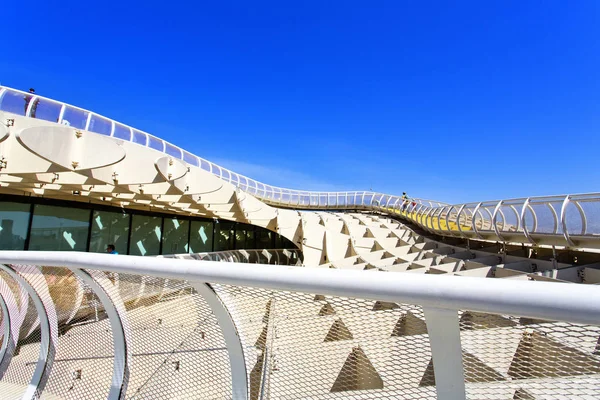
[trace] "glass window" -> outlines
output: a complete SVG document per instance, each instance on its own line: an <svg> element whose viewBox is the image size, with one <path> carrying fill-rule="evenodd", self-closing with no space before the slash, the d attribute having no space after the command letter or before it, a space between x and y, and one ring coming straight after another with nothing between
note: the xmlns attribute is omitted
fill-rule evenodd
<svg viewBox="0 0 600 400"><path fill-rule="evenodd" d="M188 163L195 166L199 166L198 158L195 156L185 151L183 153L183 160Z"/></svg>
<svg viewBox="0 0 600 400"><path fill-rule="evenodd" d="M31 113L30 116L34 118L45 120L53 122L58 122L62 105L61 104L44 99L37 99L31 109Z"/></svg>
<svg viewBox="0 0 600 400"><path fill-rule="evenodd" d="M110 135L112 128L112 124L110 120L101 117L96 115L92 114L90 121L90 124L88 130L97 133L104 135Z"/></svg>
<svg viewBox="0 0 600 400"><path fill-rule="evenodd" d="M105 252L107 244L113 244L116 251L120 254L127 254L128 245L129 229L130 215L117 212L94 211L92 218L91 237L89 252Z"/></svg>
<svg viewBox="0 0 600 400"><path fill-rule="evenodd" d="M190 225L188 220L183 220L175 218L164 218L163 237L163 241L162 254L181 254L189 252L188 241L189 229Z"/></svg>
<svg viewBox="0 0 600 400"><path fill-rule="evenodd" d="M62 121L63 124L79 129L85 129L87 122L89 112L67 106L66 106Z"/></svg>
<svg viewBox="0 0 600 400"><path fill-rule="evenodd" d="M296 249L297 247L288 239L282 236L282 248L287 249Z"/></svg>
<svg viewBox="0 0 600 400"><path fill-rule="evenodd" d="M5 92L1 99L0 106L0 110L20 115L24 115L30 101L33 95L21 93L9 91Z"/></svg>
<svg viewBox="0 0 600 400"><path fill-rule="evenodd" d="M272 232L262 228L257 228L256 235L256 241L257 249L269 249L273 248L272 236Z"/></svg>
<svg viewBox="0 0 600 400"><path fill-rule="evenodd" d="M254 227L251 227L246 230L246 239L245 248L248 249L255 249L257 248L256 244L255 229Z"/></svg>
<svg viewBox="0 0 600 400"><path fill-rule="evenodd" d="M26 204L9 202L2 202L0 205L0 249L5 250L24 250L30 214L30 205Z"/></svg>
<svg viewBox="0 0 600 400"><path fill-rule="evenodd" d="M235 249L246 249L246 234L245 230L243 226L237 226L235 230Z"/></svg>
<svg viewBox="0 0 600 400"><path fill-rule="evenodd" d="M190 242L189 253L195 253L208 252L212 251L213 243L213 221L192 221L191 226L190 238Z"/></svg>
<svg viewBox="0 0 600 400"><path fill-rule="evenodd" d="M202 159L201 160L201 168L209 172L211 171L210 165L206 160Z"/></svg>
<svg viewBox="0 0 600 400"><path fill-rule="evenodd" d="M236 249L255 249L255 234L254 236L255 227L251 225L239 223L235 227L235 242Z"/></svg>
<svg viewBox="0 0 600 400"><path fill-rule="evenodd" d="M168 143L166 143L166 147L165 152L169 155L173 156L173 157L181 159L182 158L181 151L180 149Z"/></svg>
<svg viewBox="0 0 600 400"><path fill-rule="evenodd" d="M135 130L133 130L133 136L132 141L135 143L140 144L146 146L147 142L147 138L145 134L139 131Z"/></svg>
<svg viewBox="0 0 600 400"><path fill-rule="evenodd" d="M230 176L228 171L224 169L222 169L221 175L222 179L223 179L227 181L231 180L230 179Z"/></svg>
<svg viewBox="0 0 600 400"><path fill-rule="evenodd" d="M36 204L34 208L34 213L30 237L29 250L72 251L86 251L88 237L90 210L81 209L70 207L51 206Z"/></svg>
<svg viewBox="0 0 600 400"><path fill-rule="evenodd" d="M148 136L148 145L149 147L162 152L164 150L163 141L152 136Z"/></svg>
<svg viewBox="0 0 600 400"><path fill-rule="evenodd" d="M160 251L160 246L162 234L161 231L162 217L151 216L133 215L131 237L129 245L129 255L140 255L144 256L159 255Z"/></svg>
<svg viewBox="0 0 600 400"><path fill-rule="evenodd" d="M275 233L274 235L275 237L275 249L284 249L283 242L282 238L283 239L281 235Z"/></svg>
<svg viewBox="0 0 600 400"><path fill-rule="evenodd" d="M215 242L215 251L234 250L234 223L229 221L218 221L220 222L215 224L215 233L216 237Z"/></svg>
<svg viewBox="0 0 600 400"><path fill-rule="evenodd" d="M113 137L129 141L131 140L131 132L129 128L123 125L117 123L116 125L115 123L115 128L114 132Z"/></svg>

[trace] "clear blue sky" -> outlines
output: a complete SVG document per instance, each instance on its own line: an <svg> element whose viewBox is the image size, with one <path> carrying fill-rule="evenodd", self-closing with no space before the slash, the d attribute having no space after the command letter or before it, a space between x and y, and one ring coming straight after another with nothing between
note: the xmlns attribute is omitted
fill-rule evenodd
<svg viewBox="0 0 600 400"><path fill-rule="evenodd" d="M265 182L294 188L322 190L366 189L455 202L538 195L600 191L600 1L489 1L419 2L415 1L189 2L112 2L53 2L32 0L27 2L7 1L2 7L4 23L0 83L23 89L34 87L38 93L98 112L162 137L198 155Z"/></svg>

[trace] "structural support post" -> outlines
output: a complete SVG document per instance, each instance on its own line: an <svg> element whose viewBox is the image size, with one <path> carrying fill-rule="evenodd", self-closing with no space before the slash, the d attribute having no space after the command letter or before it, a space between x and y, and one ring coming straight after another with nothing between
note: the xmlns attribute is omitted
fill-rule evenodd
<svg viewBox="0 0 600 400"><path fill-rule="evenodd" d="M207 283L197 282L190 282L190 284L204 299L211 308L223 333L230 362L232 385L232 396L233 400L245 400L249 399L248 390L247 372L242 344L233 320L227 309L217 294Z"/></svg>
<svg viewBox="0 0 600 400"><path fill-rule="evenodd" d="M129 344L131 343L129 324L126 315L126 309L115 285L112 284L104 272L91 270L87 271L79 269L72 269L73 273L92 289L94 293L100 300L108 317L110 323L113 339L114 358L113 371L111 386L107 399L110 400L117 400L124 399L129 381L131 353Z"/></svg>
<svg viewBox="0 0 600 400"><path fill-rule="evenodd" d="M41 334L39 355L33 375L22 397L23 400L32 400L40 398L44 389L50 374L54 360L58 338L58 331L57 316L55 308L49 293L46 281L42 274L36 267L28 265L14 265L0 264L0 269L6 272L24 288L28 293L32 300L38 315L39 323Z"/></svg>
<svg viewBox="0 0 600 400"><path fill-rule="evenodd" d="M432 353L437 395L438 400L464 400L466 396L464 378L464 371L463 367L458 312L454 310L435 308L424 308L424 312Z"/></svg>

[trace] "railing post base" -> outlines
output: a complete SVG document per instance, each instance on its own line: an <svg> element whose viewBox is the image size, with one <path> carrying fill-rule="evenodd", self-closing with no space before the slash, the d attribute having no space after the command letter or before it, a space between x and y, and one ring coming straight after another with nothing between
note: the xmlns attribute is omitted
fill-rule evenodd
<svg viewBox="0 0 600 400"><path fill-rule="evenodd" d="M432 354L436 386L437 398L440 400L464 400L466 396L465 388L459 325L458 312L454 310L424 307L424 312L430 343Z"/></svg>

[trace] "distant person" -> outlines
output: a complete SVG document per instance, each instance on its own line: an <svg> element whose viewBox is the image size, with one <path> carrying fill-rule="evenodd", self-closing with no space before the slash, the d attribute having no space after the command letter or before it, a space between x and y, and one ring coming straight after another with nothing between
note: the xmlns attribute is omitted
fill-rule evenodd
<svg viewBox="0 0 600 400"><path fill-rule="evenodd" d="M407 200L409 200L407 195L404 191L401 198L403 203L402 207L402 211L405 211L409 201Z"/></svg>
<svg viewBox="0 0 600 400"><path fill-rule="evenodd" d="M106 252L110 254L114 254L117 255L119 254L116 250L114 245L112 244L108 244L106 248Z"/></svg>
<svg viewBox="0 0 600 400"><path fill-rule="evenodd" d="M27 115L27 111L34 94L35 94L35 89L33 88L29 88L29 93L24 96L25 103L24 108L24 115ZM33 104L31 108L30 116L33 118L36 118L36 114L37 108L39 101L39 99L36 99Z"/></svg>

